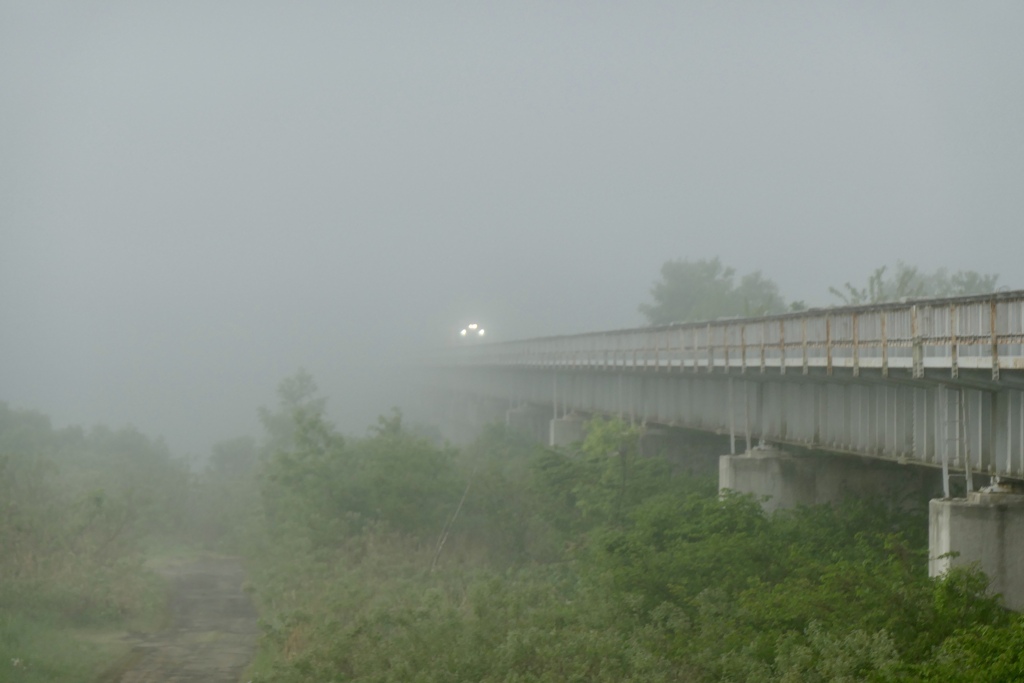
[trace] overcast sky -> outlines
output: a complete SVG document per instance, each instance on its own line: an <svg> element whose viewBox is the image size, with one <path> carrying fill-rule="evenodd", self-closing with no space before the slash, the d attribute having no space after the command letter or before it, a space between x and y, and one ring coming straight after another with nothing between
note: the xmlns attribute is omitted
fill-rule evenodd
<svg viewBox="0 0 1024 683"><path fill-rule="evenodd" d="M640 325L639 305L666 259L719 257L742 273L758 269L779 284L786 298L828 305L827 286L864 281L874 267L902 260L930 271L940 267L998 273L1004 286L1024 288L1024 2L569 2L65 2L0 0L0 400L44 411L60 424L132 424L183 452L202 453L214 441L257 429L256 407L273 404L276 382L305 366L329 396L332 415L344 429L361 434L375 415L402 401L384 369L415 352L444 343L466 321L478 318L503 339Z"/></svg>

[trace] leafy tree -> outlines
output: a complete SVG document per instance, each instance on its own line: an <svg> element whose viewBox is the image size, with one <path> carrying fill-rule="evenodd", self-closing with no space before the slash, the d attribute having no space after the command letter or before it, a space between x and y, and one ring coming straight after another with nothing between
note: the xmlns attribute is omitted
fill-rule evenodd
<svg viewBox="0 0 1024 683"><path fill-rule="evenodd" d="M315 382L304 370L280 383L278 410L261 409L260 415L266 430L265 463L261 473L263 505L275 536L303 537L317 548L330 546L370 522L381 522L402 533L437 532L459 499L460 485L453 469L453 453L404 430L400 411L379 418L370 438L346 441L324 417L325 400L317 396Z"/></svg>
<svg viewBox="0 0 1024 683"><path fill-rule="evenodd" d="M273 415L274 419L268 422L265 452L269 452L260 474L263 506L272 535L301 537L318 546L334 543L346 529L346 513L355 507L349 487L354 466L352 455L346 448L345 441L324 418L320 410L293 409L290 424L281 419L288 406L288 399L282 395L283 410ZM290 442L282 442L282 434L290 434Z"/></svg>
<svg viewBox="0 0 1024 683"><path fill-rule="evenodd" d="M1024 680L1024 616L1017 615L1010 623L994 625L990 623L979 622L960 630L944 641L935 658L926 663L918 669L919 681L951 683L996 682Z"/></svg>
<svg viewBox="0 0 1024 683"><path fill-rule="evenodd" d="M663 493L647 500L630 513L628 526L622 529L606 528L598 535L598 543L593 547L595 565L617 594L632 596L646 612L663 603L669 603L688 611L691 617L696 615L699 595L711 586L731 597L756 578L763 578L773 573L771 527L759 504L749 496L727 495L722 500L697 493L682 495Z"/></svg>
<svg viewBox="0 0 1024 683"><path fill-rule="evenodd" d="M663 491L670 473L664 459L642 458L640 451L641 428L632 426L620 419L598 418L588 421L585 437L581 445L580 475L574 488L577 504L583 514L601 521L614 524L621 522L626 512L641 503L649 496Z"/></svg>
<svg viewBox="0 0 1024 683"><path fill-rule="evenodd" d="M942 267L931 274L898 260L895 268L890 272L887 266L881 266L872 272L864 286L858 287L848 282L840 288L829 287L829 292L846 305L859 305L889 302L909 298L963 296L995 292L999 276L982 274L972 271L959 271L952 273Z"/></svg>
<svg viewBox="0 0 1024 683"><path fill-rule="evenodd" d="M324 417L326 407L326 398L318 395L318 388L310 373L301 368L296 374L281 381L277 389L279 405L276 412L263 407L259 409L258 414L265 431L265 437L262 452L265 457L275 451L288 448L294 442L296 425L304 419L314 416Z"/></svg>
<svg viewBox="0 0 1024 683"><path fill-rule="evenodd" d="M267 639L277 663L253 673L253 681L367 680L390 681L694 681L1017 680L1021 672L1022 623L1006 613L978 571L958 569L941 580L927 577L925 522L895 502L859 501L766 513L754 497L719 492L702 481L673 475L666 462L637 454L638 431L614 419L592 422L578 452L529 451L501 426L493 426L463 455L444 453L405 433L399 413L380 419L368 439L346 443L331 461L343 468L313 466L314 479L329 479L332 498L323 498L309 477L296 480L330 517L356 509L372 523L341 529L329 542L304 553L269 551L255 560L280 562L270 586L265 571L256 580L266 608ZM445 561L428 572L430 532L463 494L465 505ZM531 538L539 531L555 538L543 554L531 550Z"/></svg>
<svg viewBox="0 0 1024 683"><path fill-rule="evenodd" d="M775 283L758 271L742 276L737 284L735 269L725 266L717 257L713 259L685 260L669 260L661 266L661 279L655 282L650 291L653 302L639 305L640 311L652 325L713 319L731 316L752 316L778 313L786 310L786 305Z"/></svg>
<svg viewBox="0 0 1024 683"><path fill-rule="evenodd" d="M974 271L965 271L961 270L951 274L945 279L944 271L939 271L946 283L943 289L937 293L941 296L962 296L991 293L997 289L999 276L995 274L981 274Z"/></svg>
<svg viewBox="0 0 1024 683"><path fill-rule="evenodd" d="M556 525L557 505L544 505L545 494L538 489L534 464L548 455L543 449L516 430L501 423L493 423L486 427L477 439L463 451L456 464L466 475L469 483L464 507L459 518L451 525L452 529L465 543L485 549L492 562L497 566L503 567L559 557L567 535L559 532ZM566 457L552 454L554 464L571 462Z"/></svg>
<svg viewBox="0 0 1024 683"><path fill-rule="evenodd" d="M246 436L219 442L214 445L205 470L196 485L196 503L193 513L193 525L201 538L211 545L236 549L256 531L259 508L258 471L260 463L255 440Z"/></svg>
<svg viewBox="0 0 1024 683"><path fill-rule="evenodd" d="M364 502L365 508L352 510L373 519L385 522L396 530L412 533L440 531L445 521L457 504L464 486L454 469L454 450L434 446L428 441L403 430L401 422L401 414L395 409L390 417L379 417L375 436L355 443L352 448L355 466L347 490Z"/></svg>

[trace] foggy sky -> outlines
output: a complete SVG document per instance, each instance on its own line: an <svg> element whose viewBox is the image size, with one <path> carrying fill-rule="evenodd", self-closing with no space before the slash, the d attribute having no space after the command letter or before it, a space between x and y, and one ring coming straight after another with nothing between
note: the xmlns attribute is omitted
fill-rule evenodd
<svg viewBox="0 0 1024 683"><path fill-rule="evenodd" d="M472 318L505 339L640 325L638 310L665 259L719 257L742 273L760 269L791 298L825 306L828 286L863 282L874 267L902 260L927 270L943 267L999 273L1003 286L1024 287L1019 263L1024 236L1024 2L1002 2L276 2L0 2L0 400L46 412L58 423L134 425L180 452L203 453L213 441L257 430L256 407L273 405L276 382L303 366L316 377L340 426L356 433L403 397L394 382L400 362L441 343Z"/></svg>

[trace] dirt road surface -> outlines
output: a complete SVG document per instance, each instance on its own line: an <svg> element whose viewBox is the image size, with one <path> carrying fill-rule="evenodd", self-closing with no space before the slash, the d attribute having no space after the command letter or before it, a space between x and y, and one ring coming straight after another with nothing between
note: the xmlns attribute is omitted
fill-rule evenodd
<svg viewBox="0 0 1024 683"><path fill-rule="evenodd" d="M169 628L159 633L135 637L134 654L121 670L101 679L107 683L236 683L253 656L258 635L257 617L249 598L242 590L243 572L238 560L219 557L204 557L169 565L159 570L171 583Z"/></svg>

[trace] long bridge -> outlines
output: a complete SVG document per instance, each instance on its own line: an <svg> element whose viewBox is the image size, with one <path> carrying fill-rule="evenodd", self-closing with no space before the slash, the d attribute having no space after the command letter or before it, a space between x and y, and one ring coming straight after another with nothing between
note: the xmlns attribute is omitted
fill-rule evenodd
<svg viewBox="0 0 1024 683"><path fill-rule="evenodd" d="M771 507L821 502L868 491L885 483L920 487L927 470L937 473L942 489L931 502L932 574L940 574L953 564L978 560L1012 607L1024 609L1024 290L982 296L913 300L875 305L829 308L752 318L736 318L455 347L436 358L437 382L453 396L464 397L473 414L492 419L497 415L537 433L543 423L549 445L565 445L582 437L586 418L595 415L618 415L646 425L704 430L729 435L729 452L720 459L720 486L774 497ZM952 498L952 490L963 491L967 498Z"/></svg>

